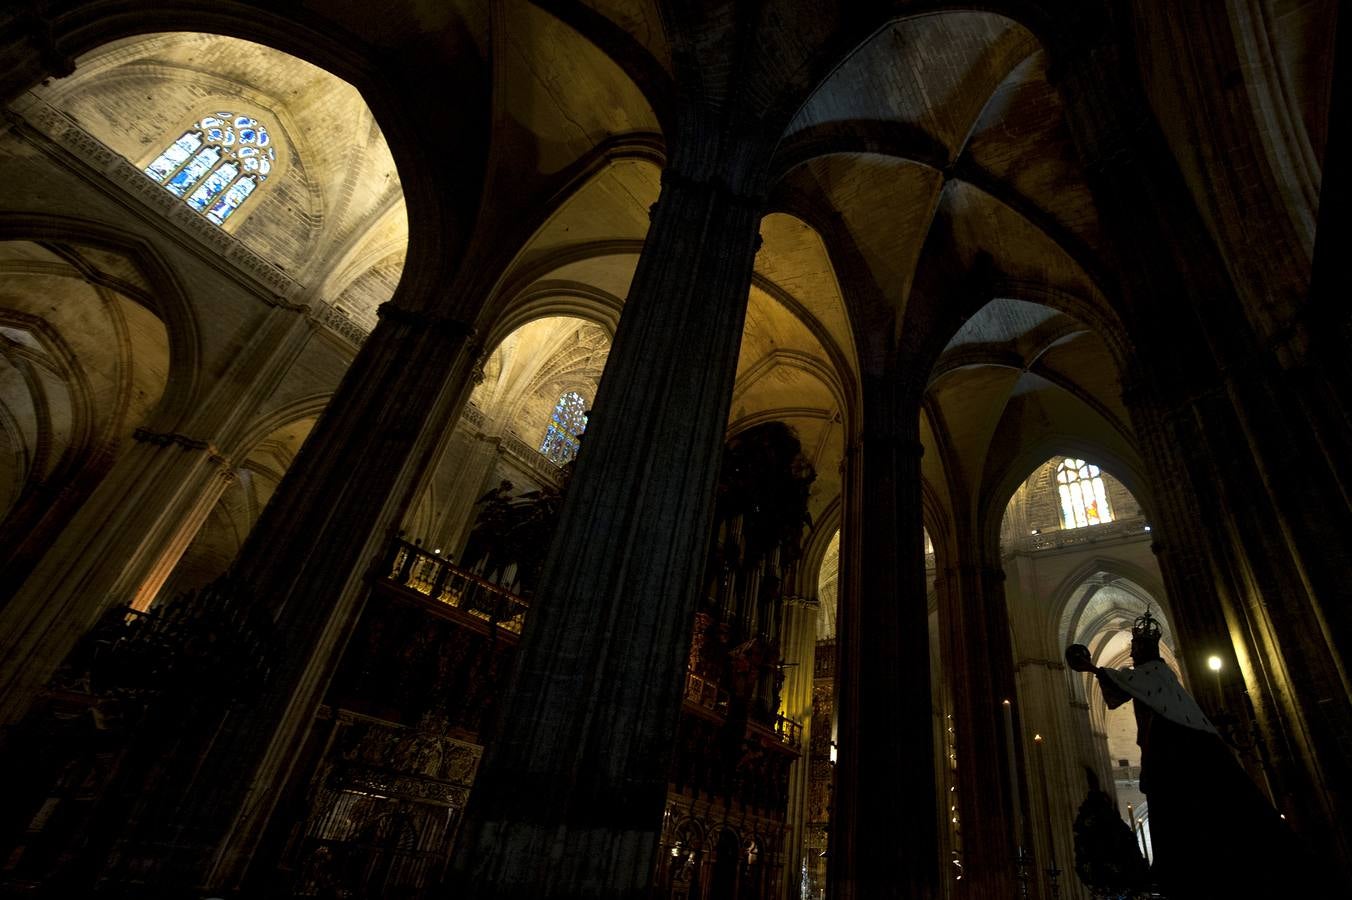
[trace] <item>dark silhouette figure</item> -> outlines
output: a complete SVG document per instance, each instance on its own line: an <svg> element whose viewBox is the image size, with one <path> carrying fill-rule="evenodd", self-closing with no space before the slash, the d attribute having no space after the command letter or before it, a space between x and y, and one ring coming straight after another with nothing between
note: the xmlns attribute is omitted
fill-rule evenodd
<svg viewBox="0 0 1352 900"><path fill-rule="evenodd" d="M1330 897L1311 860L1288 827L1243 770L1227 744L1159 655L1160 624L1147 612L1132 626L1131 669L1110 669L1093 666L1088 648L1077 644L1067 648L1065 657L1072 670L1094 672L1110 709L1132 700L1137 724L1137 742L1142 751L1140 786L1148 798L1155 881L1170 900L1209 900L1221 897Z"/></svg>

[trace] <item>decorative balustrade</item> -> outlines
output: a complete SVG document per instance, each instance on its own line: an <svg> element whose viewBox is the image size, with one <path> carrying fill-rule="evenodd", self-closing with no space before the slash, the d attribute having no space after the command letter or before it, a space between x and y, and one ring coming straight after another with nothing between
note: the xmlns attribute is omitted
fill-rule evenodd
<svg viewBox="0 0 1352 900"><path fill-rule="evenodd" d="M550 485L558 488L560 475L560 467L537 450L515 436L509 434L504 437L501 445L504 451Z"/></svg>
<svg viewBox="0 0 1352 900"><path fill-rule="evenodd" d="M684 699L697 706L722 715L726 715L729 705L729 696L727 692L721 690L716 682L702 677L687 669L687 675Z"/></svg>
<svg viewBox="0 0 1352 900"><path fill-rule="evenodd" d="M703 677L687 668L684 701L721 716L727 715L729 704L729 694L720 688L717 682ZM778 742L788 747L796 749L800 746L802 737L802 724L779 713L771 725L751 724L752 728L760 730L765 733L773 733Z"/></svg>
<svg viewBox="0 0 1352 900"><path fill-rule="evenodd" d="M814 657L814 678L834 678L836 655L836 642L834 638L817 641Z"/></svg>
<svg viewBox="0 0 1352 900"><path fill-rule="evenodd" d="M487 580L475 573L455 565L448 560L415 544L396 538L382 575L385 580L414 590L432 600L485 620L490 624L520 634L529 603L501 585Z"/></svg>
<svg viewBox="0 0 1352 900"><path fill-rule="evenodd" d="M483 411L476 405L472 402L468 402L462 411L461 418L473 427L477 429L482 429L485 424L485 417Z"/></svg>
<svg viewBox="0 0 1352 900"><path fill-rule="evenodd" d="M1006 552L1040 552L1088 545L1113 540L1121 540L1150 534L1151 526L1143 517L1136 518L1030 535L1021 537L1005 548Z"/></svg>
<svg viewBox="0 0 1352 900"><path fill-rule="evenodd" d="M779 714L775 720L773 730L782 744L795 749L801 746L803 724Z"/></svg>

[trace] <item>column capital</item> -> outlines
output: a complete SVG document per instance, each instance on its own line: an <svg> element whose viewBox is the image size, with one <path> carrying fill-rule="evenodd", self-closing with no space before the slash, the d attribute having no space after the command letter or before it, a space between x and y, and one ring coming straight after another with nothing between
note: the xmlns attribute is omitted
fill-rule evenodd
<svg viewBox="0 0 1352 900"><path fill-rule="evenodd" d="M477 329L473 324L452 317L424 311L409 309L399 305L392 300L382 303L377 309L378 317L396 324L422 330L437 330L452 338L474 338L477 334Z"/></svg>
<svg viewBox="0 0 1352 900"><path fill-rule="evenodd" d="M914 435L883 429L865 429L860 436L857 446L864 448L880 446L893 449L904 455L920 459L924 454L924 446Z"/></svg>
<svg viewBox="0 0 1352 900"><path fill-rule="evenodd" d="M226 472L233 472L233 463L209 441L193 438L178 432L159 432L139 427L133 431L133 439L138 442L163 447L174 445L186 450L200 450L206 452L208 460Z"/></svg>
<svg viewBox="0 0 1352 900"><path fill-rule="evenodd" d="M760 211L766 207L768 200L764 192L744 190L734 186L724 179L716 176L706 177L692 176L669 164L662 172L661 183L664 190L669 187L706 191L714 194L727 204L751 210ZM661 195L650 208L650 215L654 214L662 205Z"/></svg>
<svg viewBox="0 0 1352 900"><path fill-rule="evenodd" d="M1001 581L1007 580L1004 568L997 564L962 562L944 568L945 574L950 576L973 575L978 577L995 579Z"/></svg>

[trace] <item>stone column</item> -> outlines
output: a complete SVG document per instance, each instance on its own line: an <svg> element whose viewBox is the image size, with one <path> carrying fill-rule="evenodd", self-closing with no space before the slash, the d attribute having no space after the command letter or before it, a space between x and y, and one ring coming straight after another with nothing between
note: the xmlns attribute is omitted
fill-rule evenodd
<svg viewBox="0 0 1352 900"><path fill-rule="evenodd" d="M930 898L938 896L939 867L927 601L922 518L921 461L917 409L899 410L891 375L864 378L864 434L847 461L845 521L842 528L836 692L837 758L828 877L830 895L837 900L884 898Z"/></svg>
<svg viewBox="0 0 1352 900"><path fill-rule="evenodd" d="M963 839L964 889L970 897L1017 897L1013 816L1002 700L1014 701L1015 745L1016 761L1030 736L1024 712L1017 702L1009 621L1004 596L1004 573L1000 566L971 560L976 551L960 549L958 563L947 572L955 589L942 597L939 613L945 665L953 707L957 760L959 811Z"/></svg>
<svg viewBox="0 0 1352 900"><path fill-rule="evenodd" d="M460 557L478 515L474 505L487 491L497 485L487 483L497 461L501 444L501 436L490 437L482 433L473 433L466 436L462 443L464 452L456 459L457 470L447 494L444 507L438 511L436 529L428 540L443 548L459 562L467 562Z"/></svg>
<svg viewBox="0 0 1352 900"><path fill-rule="evenodd" d="M133 802L102 882L146 897L179 896L192 891L227 894L239 884L327 682L328 669L358 612L365 573L406 503L414 468L425 461L433 432L444 423L477 354L468 325L426 310L439 300L437 278L402 283L393 300L382 306L380 319L246 541L230 572L184 606L183 627L193 635L181 669L202 674L202 684L172 684L154 716L167 735L156 779Z"/></svg>
<svg viewBox="0 0 1352 900"><path fill-rule="evenodd" d="M43 685L81 637L112 604L132 602L145 582L166 573L186 545L183 535L208 512L234 472L228 449L313 332L298 310L274 306L263 323L188 420L170 430L137 429L134 440L34 568L10 602L0 612L0 722L14 723L24 714L36 690Z"/></svg>
<svg viewBox="0 0 1352 900"><path fill-rule="evenodd" d="M1324 152L1316 240L1312 262L1309 305L1293 325L1291 341L1299 348L1293 374L1314 427L1324 443L1330 464L1338 475L1344 498L1352 498L1352 410L1352 362L1346 350L1352 343L1352 313L1346 298L1352 295L1352 268L1347 265L1344 253L1345 241L1339 237L1349 225L1352 185L1345 159L1352 148L1352 124L1345 114L1330 115L1328 140ZM1330 110L1346 110L1352 102L1352 16L1338 16Z"/></svg>
<svg viewBox="0 0 1352 900"><path fill-rule="evenodd" d="M462 890L471 896L503 898L646 897L660 828L697 590L701 576L763 205L761 195L706 171L692 176L675 160L669 167L597 396L593 413L520 648L519 664L500 717L501 729L488 746L454 864Z"/></svg>
<svg viewBox="0 0 1352 900"><path fill-rule="evenodd" d="M269 644L277 648L260 695L245 709L236 709L213 745L181 810L214 810L210 815L188 816L183 824L186 837L178 854L183 866L168 877L176 883L194 874L222 891L239 882L327 684L328 673L359 614L366 574L408 505L418 473L429 461L438 436L456 411L480 351L470 325L437 310L451 306L437 292L436 277L402 283L394 298L380 307L378 322L245 543L230 573L234 604L264 612L271 620ZM222 838L221 830L233 812L237 814Z"/></svg>
<svg viewBox="0 0 1352 900"><path fill-rule="evenodd" d="M1030 883L1051 886L1048 871L1054 859L1058 871L1059 896L1068 900L1080 900L1089 896L1074 871L1074 821L1088 788L1085 767L1093 768L1101 777L1110 770L1099 771L1100 754L1084 755L1084 739L1089 722L1077 722L1076 712L1067 701L1068 689L1065 663L1061 658L1031 656L1019 660L1017 674L1022 721L1021 736L1027 771L1022 797L1027 830L1033 841L1034 855ZM1043 739L1040 751L1032 738L1039 733ZM1103 789L1111 794L1112 781L1100 782ZM1041 768L1035 754L1040 752L1043 756Z"/></svg>
<svg viewBox="0 0 1352 900"><path fill-rule="evenodd" d="M793 664L788 671L782 693L782 705L787 716L802 725L799 759L793 764L790 774L786 824L788 832L786 837L781 895L786 900L797 898L801 880L801 868L805 852L803 845L807 820L811 769L810 754L818 606L815 602L798 601L786 608L782 642L784 662Z"/></svg>

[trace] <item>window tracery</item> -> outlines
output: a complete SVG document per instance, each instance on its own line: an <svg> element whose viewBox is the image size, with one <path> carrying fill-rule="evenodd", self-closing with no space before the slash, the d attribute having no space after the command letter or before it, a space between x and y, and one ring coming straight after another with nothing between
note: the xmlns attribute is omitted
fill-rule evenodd
<svg viewBox="0 0 1352 900"><path fill-rule="evenodd" d="M580 437L587 426L586 401L577 391L568 391L561 396L557 403L540 447L539 452L560 466L570 462L576 455L580 445Z"/></svg>
<svg viewBox="0 0 1352 900"><path fill-rule="evenodd" d="M265 125L256 118L247 115L218 111L203 118L176 140L143 170L146 175L217 225L221 225L247 200L269 175L276 160L275 148Z"/></svg>
<svg viewBox="0 0 1352 900"><path fill-rule="evenodd" d="M1061 505L1062 528L1075 528L1107 523L1114 519L1106 494L1106 489L1099 467L1083 460L1067 457L1061 461L1056 470L1056 477Z"/></svg>

